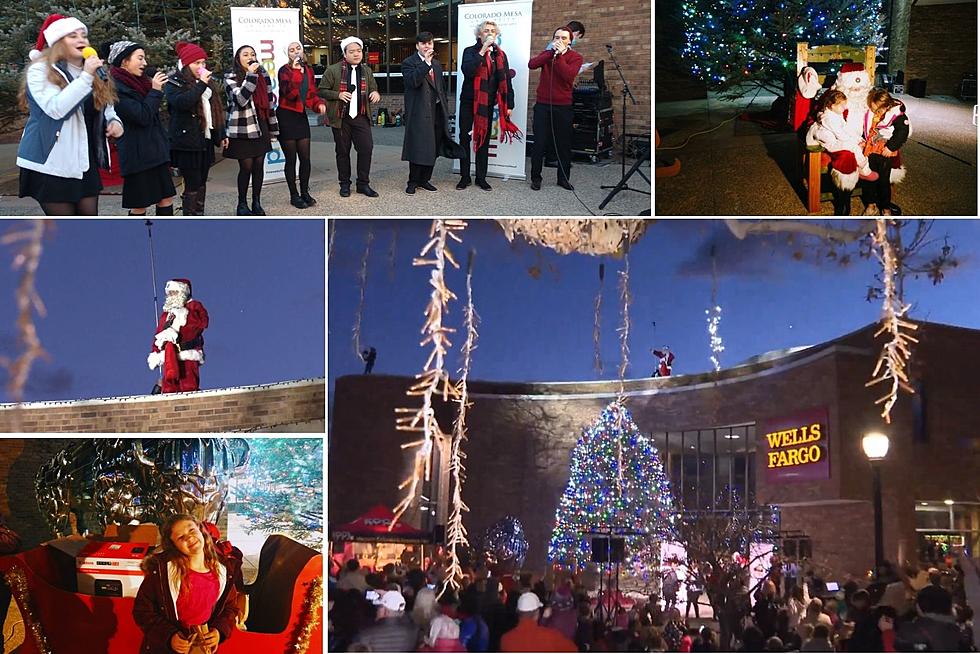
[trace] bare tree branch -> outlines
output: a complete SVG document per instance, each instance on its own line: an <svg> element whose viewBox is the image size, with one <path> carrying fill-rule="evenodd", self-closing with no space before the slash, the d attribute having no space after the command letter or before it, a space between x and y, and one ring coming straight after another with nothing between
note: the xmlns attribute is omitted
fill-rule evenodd
<svg viewBox="0 0 980 654"><path fill-rule="evenodd" d="M751 234L788 233L805 234L844 243L850 243L861 239L874 229L874 220L855 221L853 229L840 229L816 223L792 220L768 219L752 221L735 219L725 219L725 223L733 235L741 241Z"/></svg>

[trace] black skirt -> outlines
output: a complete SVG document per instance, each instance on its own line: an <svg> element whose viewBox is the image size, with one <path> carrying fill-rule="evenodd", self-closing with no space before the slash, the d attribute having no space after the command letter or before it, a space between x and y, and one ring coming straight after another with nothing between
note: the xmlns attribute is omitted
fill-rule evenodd
<svg viewBox="0 0 980 654"><path fill-rule="evenodd" d="M157 204L160 200L175 196L176 192L171 175L169 163L165 163L153 168L124 176L122 203L122 208L143 208Z"/></svg>
<svg viewBox="0 0 980 654"><path fill-rule="evenodd" d="M98 196L103 187L97 167L90 160L90 166L81 179L59 177L24 168L20 168L19 189L19 197L31 197L41 204L50 203L68 203L77 204L82 198Z"/></svg>
<svg viewBox="0 0 980 654"><path fill-rule="evenodd" d="M279 124L279 140L298 140L311 138L311 132L309 122L305 111L301 113L280 107L276 111Z"/></svg>
<svg viewBox="0 0 980 654"><path fill-rule="evenodd" d="M224 153L224 157L238 160L258 157L262 157L267 153L272 151L271 140L268 122L260 118L258 118L261 131L261 136L255 139L243 138L233 138L229 137L229 144Z"/></svg>

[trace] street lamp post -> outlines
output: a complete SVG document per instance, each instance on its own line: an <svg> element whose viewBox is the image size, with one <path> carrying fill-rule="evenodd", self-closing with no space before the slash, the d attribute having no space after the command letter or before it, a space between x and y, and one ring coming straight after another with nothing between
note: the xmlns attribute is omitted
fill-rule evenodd
<svg viewBox="0 0 980 654"><path fill-rule="evenodd" d="M873 478L874 522L875 552L875 576L877 577L884 560L882 500L880 464L887 454L889 447L889 439L885 434L873 432L868 434L863 438L862 445L863 449L872 466Z"/></svg>

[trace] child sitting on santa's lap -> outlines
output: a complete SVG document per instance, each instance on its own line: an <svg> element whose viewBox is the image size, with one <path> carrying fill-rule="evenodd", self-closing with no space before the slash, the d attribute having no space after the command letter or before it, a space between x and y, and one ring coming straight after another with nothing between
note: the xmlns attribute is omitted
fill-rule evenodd
<svg viewBox="0 0 980 654"><path fill-rule="evenodd" d="M864 153L862 140L848 130L843 113L847 107L847 98L843 92L831 89L827 91L821 96L817 113L817 120L811 128L812 140L817 141L827 152L837 152L846 151L853 154L857 164L859 178L871 181L878 180L878 174L872 171L868 158Z"/></svg>

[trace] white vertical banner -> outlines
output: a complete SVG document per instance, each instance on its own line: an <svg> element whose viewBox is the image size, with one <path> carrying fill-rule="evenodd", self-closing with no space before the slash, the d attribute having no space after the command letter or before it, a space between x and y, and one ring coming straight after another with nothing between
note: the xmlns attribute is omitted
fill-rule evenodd
<svg viewBox="0 0 980 654"><path fill-rule="evenodd" d="M490 140L488 174L496 177L526 179L526 139L528 119L528 86L529 74L528 63L531 51L532 0L510 0L508 1L458 5L457 43L457 91L456 100L457 134L459 126L459 93L463 86L464 78L461 68L463 49L477 43L475 30L483 21L490 20L497 24L499 32L498 45L506 53L511 72L509 82L514 90L515 104L510 120L526 135L523 141L514 140L509 143L501 142L497 104L495 98L493 119L490 129ZM471 166L475 166L475 154L470 144ZM454 163L454 170L458 172L460 163L457 159Z"/></svg>
<svg viewBox="0 0 980 654"><path fill-rule="evenodd" d="M289 62L286 52L289 43L300 40L300 20L299 9L285 8L231 7L233 52L246 44L255 49L259 61L269 74L274 101L273 110L278 104L278 69ZM272 143L273 150L266 155L265 174L265 183L272 181L282 181L284 177L285 158L278 141L274 139Z"/></svg>

